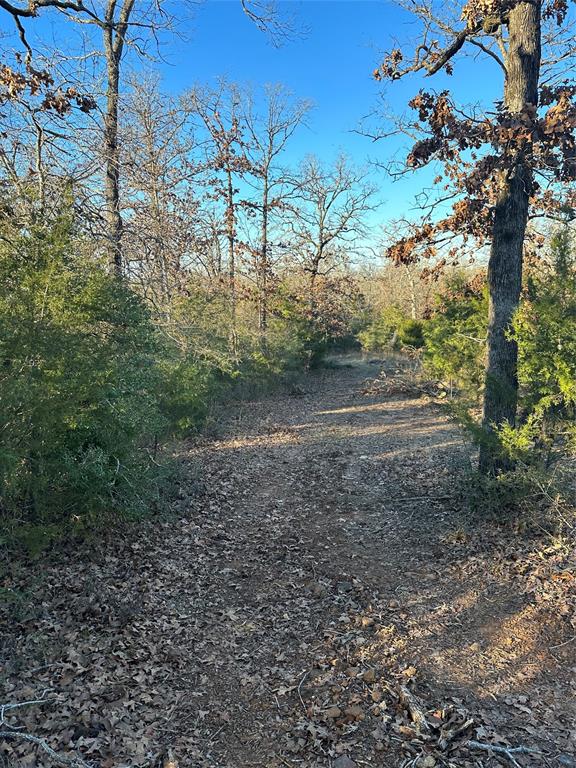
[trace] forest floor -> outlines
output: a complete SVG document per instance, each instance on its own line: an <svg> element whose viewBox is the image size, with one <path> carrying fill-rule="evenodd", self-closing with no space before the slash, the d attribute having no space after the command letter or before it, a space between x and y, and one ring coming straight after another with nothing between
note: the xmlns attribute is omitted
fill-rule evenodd
<svg viewBox="0 0 576 768"><path fill-rule="evenodd" d="M462 482L470 466L470 448L441 409L425 398L368 394L379 367L358 360L307 377L298 388L256 401L235 404L217 425L216 435L180 447L183 477L171 518L135 525L130 534L49 558L33 569L16 566L2 586L14 598L2 608L1 703L44 702L3 711L0 720L45 740L60 755L82 754L84 761L100 768L154 766L189 768L325 768L469 766L576 766L576 652L574 555L563 542L517 535L488 523L473 526L463 501ZM16 737L0 748L13 766L49 766L54 761L35 745ZM505 751L518 746L537 751Z"/></svg>

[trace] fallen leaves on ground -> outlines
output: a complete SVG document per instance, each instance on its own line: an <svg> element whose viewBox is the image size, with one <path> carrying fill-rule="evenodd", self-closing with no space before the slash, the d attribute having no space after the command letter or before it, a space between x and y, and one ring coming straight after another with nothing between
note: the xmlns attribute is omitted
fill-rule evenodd
<svg viewBox="0 0 576 768"><path fill-rule="evenodd" d="M1 659L2 703L47 699L45 703L5 711L5 724L35 734L65 758L77 754L98 768L279 768L283 766L314 768L493 766L511 761L504 753L473 748L473 742L506 749L522 745L541 753L510 753L519 765L575 765L575 551L549 541L518 537L490 525L467 531L454 479L469 462L468 449L452 424L424 397L366 395L368 366L355 364L306 379L296 397L288 393L231 408L217 438L182 446L183 478L169 518L136 525L102 542L44 558L33 565L14 564L3 580ZM33 745L14 738L1 749L21 766L50 765Z"/></svg>

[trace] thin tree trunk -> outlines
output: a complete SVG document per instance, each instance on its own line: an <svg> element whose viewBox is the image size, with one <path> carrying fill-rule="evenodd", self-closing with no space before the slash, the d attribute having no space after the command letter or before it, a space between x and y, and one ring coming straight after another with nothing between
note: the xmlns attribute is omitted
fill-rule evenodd
<svg viewBox="0 0 576 768"><path fill-rule="evenodd" d="M410 292L411 318L416 321L418 317L418 310L415 281L409 267L404 263L404 270L408 281Z"/></svg>
<svg viewBox="0 0 576 768"><path fill-rule="evenodd" d="M43 151L45 137L43 129L33 117L34 124L36 131L36 168L38 195L38 220L42 221L44 216L46 192L46 178L44 166Z"/></svg>
<svg viewBox="0 0 576 768"><path fill-rule="evenodd" d="M268 170L265 174L262 201L262 217L261 244L258 271L259 284L258 291L258 304L259 324L260 346L263 353L266 353L267 345L268 307L267 303L268 297L268 209L269 205Z"/></svg>
<svg viewBox="0 0 576 768"><path fill-rule="evenodd" d="M153 220L151 223L153 228L154 258L153 272L158 274L160 285L160 292L162 304L162 310L170 320L172 296L170 281L169 266L167 262L165 241L163 229L164 213L165 211L161 201L158 186L158 179L160 174L155 162L152 160L153 178L151 195L152 201L152 216ZM149 157L154 158L154 148L151 138L148 142Z"/></svg>
<svg viewBox="0 0 576 768"><path fill-rule="evenodd" d="M517 363L518 352L516 343L508 338L512 320L520 301L524 239L528 216L529 199L532 187L532 173L521 152L518 151L502 184L501 192L495 208L492 241L488 270L489 302L488 353L485 381L483 424L487 437L480 450L480 468L482 472L490 474L509 468L510 462L501 455L495 430L504 423L515 425L518 395ZM506 75L504 104L509 114L519 114L530 106L536 107L538 100L538 85L541 53L540 0L520 3L509 12L509 45L506 60Z"/></svg>
<svg viewBox="0 0 576 768"><path fill-rule="evenodd" d="M238 356L237 329L237 307L236 284L235 245L235 225L234 202L234 192L232 174L229 167L227 170L227 199L226 226L228 245L228 267L229 289L230 315L230 339L232 352L236 360Z"/></svg>

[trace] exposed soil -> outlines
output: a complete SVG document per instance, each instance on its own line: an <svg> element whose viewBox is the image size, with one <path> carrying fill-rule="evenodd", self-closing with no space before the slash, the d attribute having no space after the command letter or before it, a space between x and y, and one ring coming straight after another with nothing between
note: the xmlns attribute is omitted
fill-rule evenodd
<svg viewBox="0 0 576 768"><path fill-rule="evenodd" d="M3 585L11 600L2 608L1 703L45 698L47 703L6 710L5 721L45 740L61 755L82 754L84 760L101 768L169 765L169 752L182 768L242 768L471 765L576 766L576 643L573 553L553 541L519 538L493 526L471 526L460 488L470 464L470 448L441 409L424 398L362 394L379 366L357 361L309 377L294 391L235 406L218 426L218 437L183 446L180 457L186 470L171 520L138 525L126 538L54 558L35 569L17 567ZM43 766L54 763L36 746L16 738L5 743L4 753L14 764ZM511 746L537 749L539 753L494 751Z"/></svg>

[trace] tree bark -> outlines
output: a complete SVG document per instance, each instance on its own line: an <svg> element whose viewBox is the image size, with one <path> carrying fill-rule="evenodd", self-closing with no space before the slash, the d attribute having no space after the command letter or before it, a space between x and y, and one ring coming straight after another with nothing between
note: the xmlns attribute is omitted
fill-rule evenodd
<svg viewBox="0 0 576 768"><path fill-rule="evenodd" d="M121 277L123 272L122 237L123 223L120 208L120 163L118 139L119 126L118 113L119 99L120 69L126 36L135 0L124 0L119 13L118 20L115 20L117 0L108 0L102 26L107 73L106 110L104 118L104 147L105 181L104 189L105 205L105 217L107 226L108 254L109 267L112 274Z"/></svg>
<svg viewBox="0 0 576 768"><path fill-rule="evenodd" d="M109 267L112 274L121 277L123 268L122 248L121 244L123 225L120 209L119 180L118 114L120 63L115 51L113 27L109 26L104 31L107 74L106 112L104 118L105 202L105 208L107 247Z"/></svg>
<svg viewBox="0 0 576 768"><path fill-rule="evenodd" d="M266 355L267 349L268 305L268 275L269 271L268 258L268 225L269 203L269 169L267 166L265 170L262 197L262 218L260 254L258 270L259 285L258 290L258 304L259 326L260 344L262 352Z"/></svg>
<svg viewBox="0 0 576 768"><path fill-rule="evenodd" d="M508 337L513 317L520 301L524 241L532 183L532 171L520 149L511 159L501 183L501 191L495 207L491 249L488 268L489 302L488 348L483 409L483 426L487 437L480 448L480 470L489 475L510 468L510 462L501 452L496 432L504 423L515 425L518 396L517 362L518 352L516 343ZM530 108L537 107L541 52L541 0L522 2L511 9L508 22L509 42L506 60L506 76L504 94L504 107L510 115L517 115Z"/></svg>
<svg viewBox="0 0 576 768"><path fill-rule="evenodd" d="M238 359L237 315L237 310L235 248L235 213L234 190L232 172L228 164L226 171L226 178L227 182L226 191L226 200L227 204L226 215L226 236L228 243L228 269L229 291L230 315L230 338L231 350L235 359Z"/></svg>

